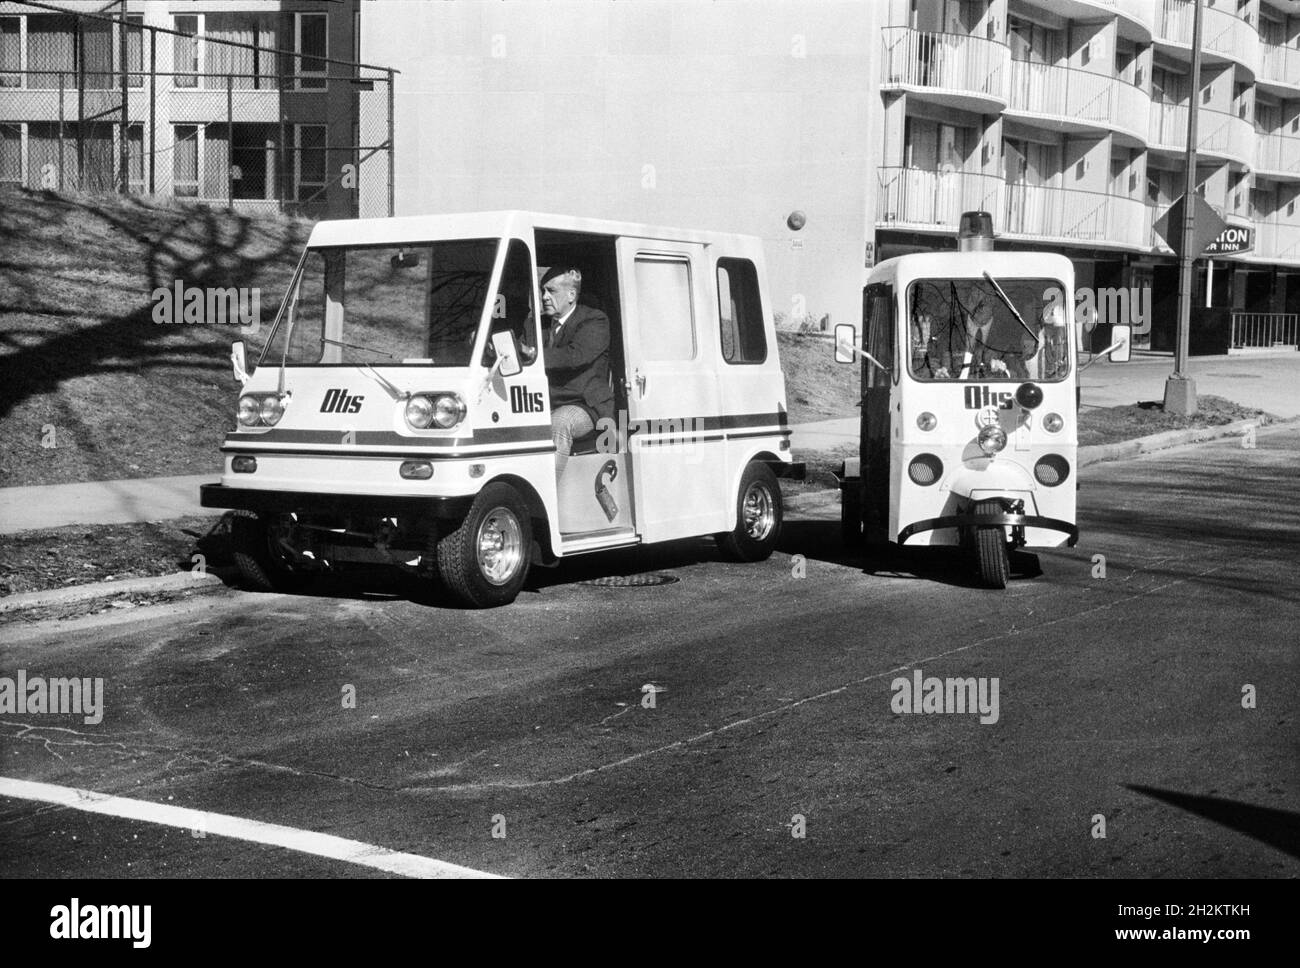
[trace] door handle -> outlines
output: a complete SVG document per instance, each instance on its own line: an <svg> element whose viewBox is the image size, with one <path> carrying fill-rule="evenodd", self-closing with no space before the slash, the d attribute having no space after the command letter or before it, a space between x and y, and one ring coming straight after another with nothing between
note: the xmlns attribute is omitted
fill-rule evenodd
<svg viewBox="0 0 1300 968"><path fill-rule="evenodd" d="M644 396L646 387L646 376L638 370L635 375L635 380L639 396Z"/></svg>

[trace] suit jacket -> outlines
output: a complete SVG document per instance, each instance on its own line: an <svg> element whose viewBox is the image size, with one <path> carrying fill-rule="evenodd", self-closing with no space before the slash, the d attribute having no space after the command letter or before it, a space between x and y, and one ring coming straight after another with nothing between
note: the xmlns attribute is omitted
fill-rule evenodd
<svg viewBox="0 0 1300 968"><path fill-rule="evenodd" d="M609 359L609 320L602 311L578 304L562 326L558 339L553 339L548 330L545 351L545 368L548 376L552 409L566 404L584 406L592 413L594 422L604 417L612 418L614 398L610 382Z"/></svg>

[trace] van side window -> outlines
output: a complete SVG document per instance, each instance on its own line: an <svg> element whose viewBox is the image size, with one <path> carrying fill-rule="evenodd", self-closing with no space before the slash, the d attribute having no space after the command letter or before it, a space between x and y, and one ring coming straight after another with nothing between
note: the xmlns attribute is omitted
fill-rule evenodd
<svg viewBox="0 0 1300 968"><path fill-rule="evenodd" d="M535 278L527 244L518 239L512 239L509 243L499 289L494 301L491 324L491 332L509 330L514 333L517 344L537 347L537 327L535 307ZM486 366L492 366L491 341L489 336L482 363ZM526 362L522 356L520 360L526 367L535 364L536 357Z"/></svg>
<svg viewBox="0 0 1300 968"><path fill-rule="evenodd" d="M636 301L642 354L647 361L682 361L695 359L696 351L695 327L692 308L690 267L687 259L638 253L635 262Z"/></svg>
<svg viewBox="0 0 1300 968"><path fill-rule="evenodd" d="M717 269L717 276L722 356L726 362L734 364L760 364L766 360L766 342L756 269L750 260L731 258L719 258Z"/></svg>
<svg viewBox="0 0 1300 968"><path fill-rule="evenodd" d="M870 388L887 387L891 380L891 374L895 370L893 344L893 291L890 285L874 285L867 288L864 294L865 347L867 352L891 372L886 373L868 361L864 361L866 386Z"/></svg>

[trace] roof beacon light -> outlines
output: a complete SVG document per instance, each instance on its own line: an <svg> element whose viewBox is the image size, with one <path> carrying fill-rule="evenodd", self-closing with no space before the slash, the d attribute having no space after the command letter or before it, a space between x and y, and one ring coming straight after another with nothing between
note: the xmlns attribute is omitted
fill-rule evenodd
<svg viewBox="0 0 1300 968"><path fill-rule="evenodd" d="M964 212L960 218L958 234L958 251L992 251L994 238L992 218L988 212L980 211Z"/></svg>

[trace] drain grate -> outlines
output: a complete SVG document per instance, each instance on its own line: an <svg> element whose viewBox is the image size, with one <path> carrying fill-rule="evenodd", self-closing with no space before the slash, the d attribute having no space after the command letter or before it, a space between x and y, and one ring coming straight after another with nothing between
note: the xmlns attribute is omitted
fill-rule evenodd
<svg viewBox="0 0 1300 968"><path fill-rule="evenodd" d="M646 573L641 574L622 576L608 576L582 582L582 584L608 588L626 588L660 586L676 583L680 580L678 576L667 573Z"/></svg>

